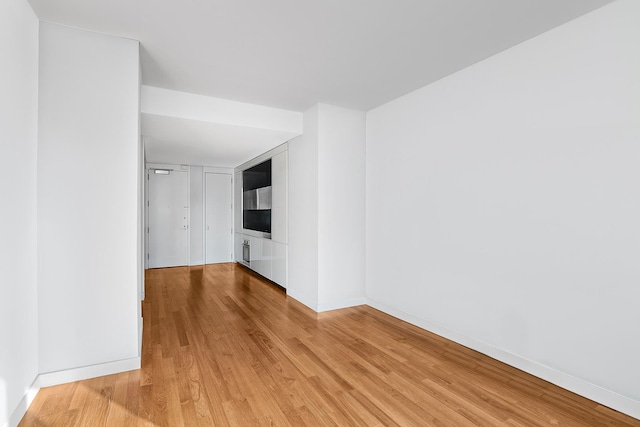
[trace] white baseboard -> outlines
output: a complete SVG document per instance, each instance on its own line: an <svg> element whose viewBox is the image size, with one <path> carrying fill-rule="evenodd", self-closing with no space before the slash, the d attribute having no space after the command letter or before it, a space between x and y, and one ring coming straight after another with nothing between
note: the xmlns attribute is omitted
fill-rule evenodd
<svg viewBox="0 0 640 427"><path fill-rule="evenodd" d="M304 295L293 292L287 289L287 296L294 299L318 313L328 311L368 304L367 303L367 299L363 297L348 300L329 302L331 303L319 303L316 301L312 301Z"/></svg>
<svg viewBox="0 0 640 427"><path fill-rule="evenodd" d="M312 301L305 296L306 295L299 294L294 291L293 292L288 288L286 292L287 296L292 298L316 312L318 307L317 301Z"/></svg>
<svg viewBox="0 0 640 427"><path fill-rule="evenodd" d="M369 299L366 304L385 313L484 354L495 359L582 396L635 418L640 419L640 402L634 400L567 374L548 367L480 341L474 339L427 320L419 318L382 303Z"/></svg>
<svg viewBox="0 0 640 427"><path fill-rule="evenodd" d="M138 350L138 354L141 355L142 354L143 338L143 332L144 324L143 319L141 316L138 321L139 321L139 327L138 331L139 333Z"/></svg>
<svg viewBox="0 0 640 427"><path fill-rule="evenodd" d="M133 358L100 364L41 374L38 377L37 382L40 387L46 387L76 381L108 375L134 370L141 368L141 357L135 357Z"/></svg>
<svg viewBox="0 0 640 427"><path fill-rule="evenodd" d="M351 307L367 304L367 299L363 297L362 298L358 298L347 300L318 304L316 311L321 312Z"/></svg>
<svg viewBox="0 0 640 427"><path fill-rule="evenodd" d="M17 406L13 411L7 425L6 421L1 427L16 427L24 416L39 390L43 387L47 387L66 383L76 381L108 375L139 369L141 365L141 357L127 359L77 368L67 370L41 374L36 378Z"/></svg>
<svg viewBox="0 0 640 427"><path fill-rule="evenodd" d="M8 424L2 424L5 426L16 427L21 421L30 405L33 401L40 388L37 377L22 398L17 406L13 411L9 419Z"/></svg>

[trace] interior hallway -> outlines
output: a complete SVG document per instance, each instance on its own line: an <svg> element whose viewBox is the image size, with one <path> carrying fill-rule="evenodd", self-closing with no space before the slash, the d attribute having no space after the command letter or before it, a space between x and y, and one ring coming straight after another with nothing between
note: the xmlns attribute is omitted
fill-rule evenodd
<svg viewBox="0 0 640 427"><path fill-rule="evenodd" d="M142 366L142 370L134 371L41 389L20 426L133 426L137 425L238 426L267 425L285 426L466 425L497 425L640 426L640 420L636 420L366 306L317 314L243 267L233 264L147 270Z"/></svg>

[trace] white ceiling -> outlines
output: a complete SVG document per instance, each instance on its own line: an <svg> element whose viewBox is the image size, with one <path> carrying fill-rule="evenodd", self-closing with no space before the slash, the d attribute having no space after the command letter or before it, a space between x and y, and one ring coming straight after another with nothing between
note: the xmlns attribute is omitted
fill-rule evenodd
<svg viewBox="0 0 640 427"><path fill-rule="evenodd" d="M141 41L143 84L152 86L299 111L303 111L319 102L367 111L380 105L610 2L605 0L189 0L29 0L40 19L104 33L136 39Z"/></svg>
<svg viewBox="0 0 640 427"><path fill-rule="evenodd" d="M29 0L38 17L43 20L117 36L132 38L141 41L142 84L150 86L303 112L318 102L367 111L606 4L611 0L188 0ZM145 116L142 125L149 140L163 157L183 155L176 163L220 165L247 161L246 155L265 147L260 143L279 139L267 131L236 129L176 119ZM221 138L232 138L234 146L247 147L244 158L220 149Z"/></svg>

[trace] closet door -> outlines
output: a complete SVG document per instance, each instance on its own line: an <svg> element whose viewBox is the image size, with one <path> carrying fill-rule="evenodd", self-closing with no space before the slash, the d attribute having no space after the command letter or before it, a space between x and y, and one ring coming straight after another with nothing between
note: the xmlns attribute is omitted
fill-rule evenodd
<svg viewBox="0 0 640 427"><path fill-rule="evenodd" d="M233 248L232 185L232 174L210 173L205 173L205 192L206 196L205 205L205 255L207 264L229 262L233 261Z"/></svg>

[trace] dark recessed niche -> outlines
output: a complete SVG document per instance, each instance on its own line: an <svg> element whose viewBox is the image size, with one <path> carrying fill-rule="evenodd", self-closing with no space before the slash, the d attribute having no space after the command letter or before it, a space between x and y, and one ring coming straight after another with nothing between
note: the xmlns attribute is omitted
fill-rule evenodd
<svg viewBox="0 0 640 427"><path fill-rule="evenodd" d="M270 159L244 171L243 172L243 191L250 191L259 188L271 186L272 176L272 163Z"/></svg>
<svg viewBox="0 0 640 427"><path fill-rule="evenodd" d="M243 224L244 228L257 231L269 233L271 232L271 209L267 210L247 210L243 212Z"/></svg>
<svg viewBox="0 0 640 427"><path fill-rule="evenodd" d="M270 159L243 171L243 229L252 230L267 233L271 233L271 196L272 174L272 161Z"/></svg>

